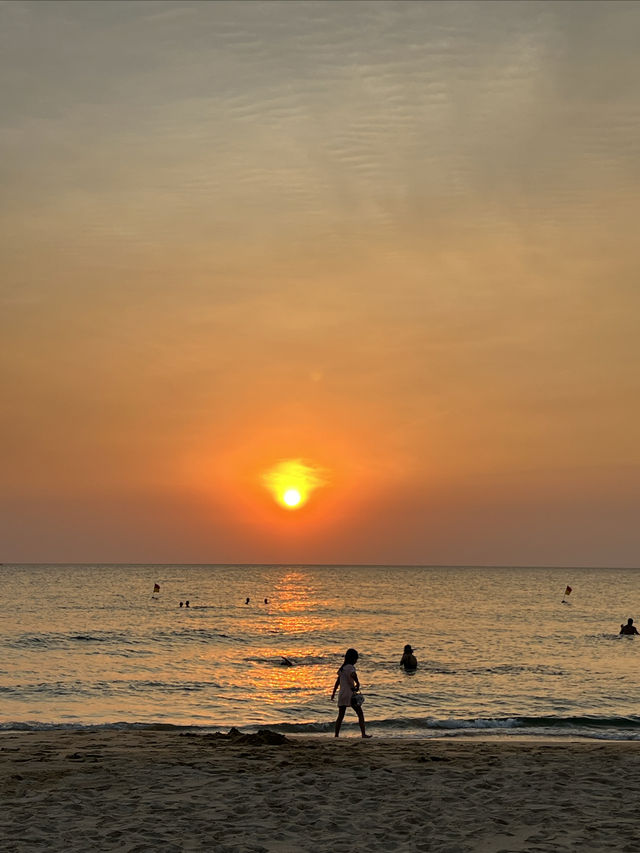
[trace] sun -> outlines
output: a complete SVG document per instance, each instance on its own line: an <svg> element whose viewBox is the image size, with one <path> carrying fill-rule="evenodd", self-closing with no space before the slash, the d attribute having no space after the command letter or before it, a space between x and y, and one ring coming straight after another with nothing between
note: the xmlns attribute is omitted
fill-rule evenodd
<svg viewBox="0 0 640 853"><path fill-rule="evenodd" d="M282 498L285 504L290 507L294 507L300 504L302 500L302 496L298 490L293 488L288 490L283 494Z"/></svg>
<svg viewBox="0 0 640 853"><path fill-rule="evenodd" d="M317 466L299 459L285 459L278 462L263 474L263 482L278 503L287 510L294 510L302 508L308 501L312 493L318 488L326 484L326 478L324 472Z"/></svg>

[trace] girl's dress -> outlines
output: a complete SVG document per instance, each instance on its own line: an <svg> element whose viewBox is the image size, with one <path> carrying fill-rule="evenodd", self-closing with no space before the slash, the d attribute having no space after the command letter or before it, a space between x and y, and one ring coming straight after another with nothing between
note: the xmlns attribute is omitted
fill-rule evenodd
<svg viewBox="0 0 640 853"><path fill-rule="evenodd" d="M353 683L350 676L355 673L355 667L351 664L344 664L339 671L339 681L338 706L351 706L353 694Z"/></svg>

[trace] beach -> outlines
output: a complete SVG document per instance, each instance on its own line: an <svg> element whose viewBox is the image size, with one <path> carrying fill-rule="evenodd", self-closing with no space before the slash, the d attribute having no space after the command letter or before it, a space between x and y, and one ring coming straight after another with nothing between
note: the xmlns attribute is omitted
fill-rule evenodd
<svg viewBox="0 0 640 853"><path fill-rule="evenodd" d="M59 730L5 731L0 736L1 836L6 853L33 851L191 851L292 853L296 851L385 850L492 853L503 851L630 851L638 848L637 800L640 789L640 744L620 741L391 739L363 740L353 734L343 737L287 737L273 732L212 734L173 731Z"/></svg>

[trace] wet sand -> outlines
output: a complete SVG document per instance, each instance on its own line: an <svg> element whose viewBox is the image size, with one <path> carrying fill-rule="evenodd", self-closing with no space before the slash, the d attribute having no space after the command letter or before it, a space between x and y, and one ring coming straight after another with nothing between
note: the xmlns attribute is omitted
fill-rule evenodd
<svg viewBox="0 0 640 853"><path fill-rule="evenodd" d="M365 741L350 733L341 738L283 738L279 736L220 736L162 731L54 731L0 733L0 848L7 853L33 851L191 851L292 853L296 851L430 851L439 853L539 851L636 851L640 845L640 823L637 812L640 790L640 743L620 742L417 740L374 739Z"/></svg>

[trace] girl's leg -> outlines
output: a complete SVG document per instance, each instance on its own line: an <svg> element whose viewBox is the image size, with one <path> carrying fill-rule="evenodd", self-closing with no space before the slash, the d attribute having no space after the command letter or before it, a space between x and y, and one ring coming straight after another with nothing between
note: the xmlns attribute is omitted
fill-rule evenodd
<svg viewBox="0 0 640 853"><path fill-rule="evenodd" d="M335 724L335 737L338 738L342 722L344 718L346 710L346 706L339 706L338 715Z"/></svg>
<svg viewBox="0 0 640 853"><path fill-rule="evenodd" d="M365 725L365 720L363 712L361 706L357 706L353 705L354 709L357 715L362 738L369 738L372 736L366 734Z"/></svg>

